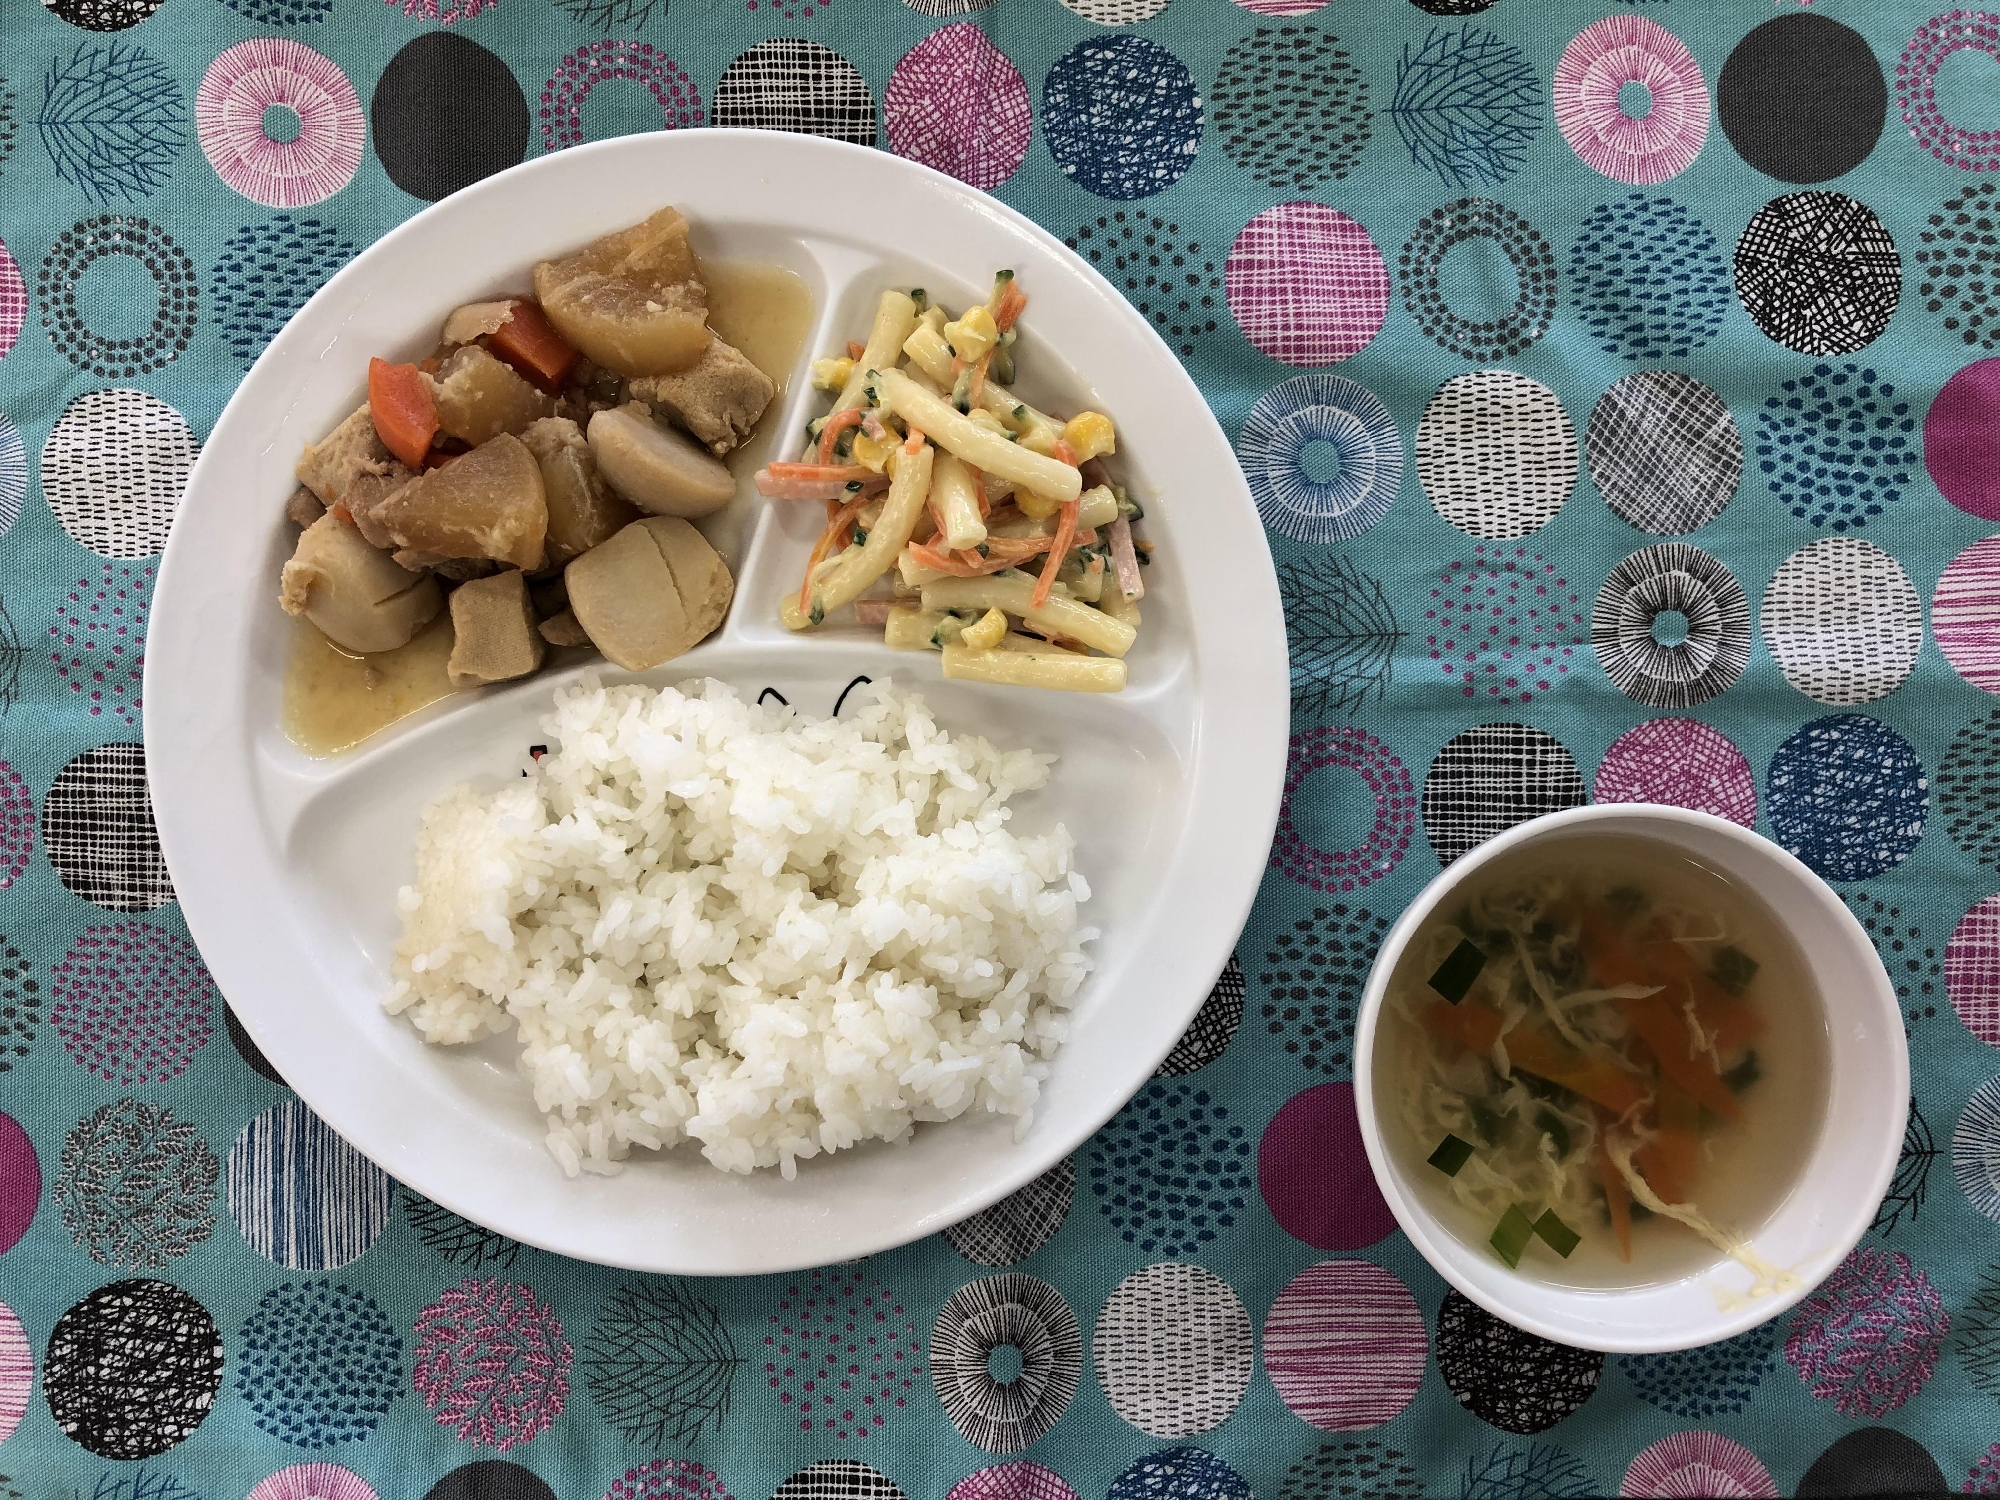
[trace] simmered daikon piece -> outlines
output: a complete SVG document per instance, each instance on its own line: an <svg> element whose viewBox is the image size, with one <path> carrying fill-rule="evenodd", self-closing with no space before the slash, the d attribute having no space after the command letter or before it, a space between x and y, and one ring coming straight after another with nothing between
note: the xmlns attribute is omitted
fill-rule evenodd
<svg viewBox="0 0 2000 1500"><path fill-rule="evenodd" d="M560 335L593 362L623 376L668 375L689 368L700 359L711 338L706 323L706 293L688 237L688 223L670 206L632 227L603 237L570 256L537 264L533 281L544 311Z"/></svg>
<svg viewBox="0 0 2000 1500"><path fill-rule="evenodd" d="M529 425L553 414L556 402L478 344L461 347L446 358L431 381L440 430L473 448L504 432L519 435Z"/></svg>
<svg viewBox="0 0 2000 1500"><path fill-rule="evenodd" d="M403 487L377 509L376 518L396 546L445 558L488 558L530 571L542 564L548 517L540 468L534 456L518 438L504 433Z"/></svg>

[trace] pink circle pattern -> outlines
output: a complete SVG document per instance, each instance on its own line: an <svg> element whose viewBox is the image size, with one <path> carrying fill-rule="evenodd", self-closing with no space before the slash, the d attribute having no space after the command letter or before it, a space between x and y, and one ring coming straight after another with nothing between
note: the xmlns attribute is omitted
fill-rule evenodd
<svg viewBox="0 0 2000 1500"><path fill-rule="evenodd" d="M1988 537L1969 545L1954 558L1941 575L1932 599L1932 629L1939 648L1951 665L1970 685L2000 694L2000 537Z"/></svg>
<svg viewBox="0 0 2000 1500"><path fill-rule="evenodd" d="M196 92L195 119L201 147L221 181L243 196L265 206L290 209L317 203L345 188L360 164L365 138L364 116L354 88L337 64L309 47L283 37L258 37L227 49L208 67ZM264 113L273 106L289 107L299 119L299 134L289 142L274 141L265 131Z"/></svg>
<svg viewBox="0 0 2000 1500"><path fill-rule="evenodd" d="M1927 1275L1914 1267L1905 1253L1865 1244L1857 1249L1795 1312L1784 1345L1785 1356L1814 1396L1831 1402L1842 1416L1878 1418L1908 1402L1931 1377L1952 1323L1939 1294Z"/></svg>
<svg viewBox="0 0 2000 1500"><path fill-rule="evenodd" d="M1696 1430L1679 1432L1653 1443L1637 1455L1626 1472L1619 1493L1621 1497L1662 1497L1699 1497L1703 1500L1776 1500L1781 1493L1763 1463L1745 1447L1716 1433Z"/></svg>
<svg viewBox="0 0 2000 1500"><path fill-rule="evenodd" d="M1951 376L1932 403L1926 415L1923 432L1926 467L1938 489L1955 507L1988 521L2000 520L2000 357L1974 361Z"/></svg>
<svg viewBox="0 0 2000 1500"><path fill-rule="evenodd" d="M1575 652L1584 644L1588 628L1580 597L1547 559L1526 549L1481 544L1472 559L1456 559L1443 570L1429 595L1426 646L1445 676L1460 680L1464 697L1477 697L1483 685L1487 700L1502 705L1530 703L1537 692L1550 692L1555 678L1566 675Z"/></svg>
<svg viewBox="0 0 2000 1500"><path fill-rule="evenodd" d="M1257 1168L1260 1193L1277 1224L1292 1237L1321 1251L1361 1250L1382 1240L1396 1229L1396 1221L1374 1180L1362 1138L1352 1083L1342 1081L1316 1085L1301 1091L1281 1107L1259 1141Z"/></svg>
<svg viewBox="0 0 2000 1500"><path fill-rule="evenodd" d="M22 776L5 761L0 761L0 890L8 889L25 873L36 835L36 817L32 793Z"/></svg>
<svg viewBox="0 0 2000 1500"><path fill-rule="evenodd" d="M1974 904L1959 921L1947 945L1945 961L1946 989L1956 1014L1972 1035L1991 1046L2000 1046L2000 895L1991 895Z"/></svg>
<svg viewBox="0 0 2000 1500"><path fill-rule="evenodd" d="M8 1307L0 1304L0 1442L4 1442L15 1430L28 1407L34 1376L34 1359L32 1350L19 1317Z"/></svg>
<svg viewBox="0 0 2000 1500"><path fill-rule="evenodd" d="M828 1434L842 1441L864 1438L882 1430L893 1413L905 1409L923 1366L923 1341L900 1299L856 1268L836 1266L818 1270L787 1286L770 1321L765 1343L767 1384L787 1413L797 1414L799 1431Z"/></svg>
<svg viewBox="0 0 2000 1500"><path fill-rule="evenodd" d="M1428 1341L1424 1318L1408 1288L1393 1274L1367 1261L1324 1261L1303 1270L1279 1293L1263 1326L1264 1366L1285 1406L1310 1426L1325 1431L1351 1431L1377 1426L1397 1416L1415 1396L1427 1365Z"/></svg>
<svg viewBox="0 0 2000 1500"><path fill-rule="evenodd" d="M1412 777L1404 763L1373 735L1353 725L1314 728L1292 737L1290 759L1270 863L1284 874L1318 892L1352 892L1391 872L1407 852L1414 833L1417 803ZM1375 817L1369 837L1360 847L1341 851L1324 851L1312 845L1298 828L1294 802L1305 780L1323 770L1349 770L1359 775L1375 800Z"/></svg>
<svg viewBox="0 0 2000 1500"><path fill-rule="evenodd" d="M250 1490L246 1500L378 1500L377 1492L360 1476L337 1464L317 1462L289 1466L270 1475Z"/></svg>
<svg viewBox="0 0 2000 1500"><path fill-rule="evenodd" d="M54 646L50 656L59 679L84 701L92 717L108 714L133 727L141 722L144 648L154 570L152 563L105 562L96 579L82 578L61 598L50 634Z"/></svg>
<svg viewBox="0 0 2000 1500"><path fill-rule="evenodd" d="M400 9L404 16L448 27L476 16L497 5L498 0L384 0L392 8Z"/></svg>
<svg viewBox="0 0 2000 1500"><path fill-rule="evenodd" d="M1935 96L1935 82L1943 62L1955 52L1972 49L2000 62L2000 16L1992 12L1953 10L1937 16L1918 29L1899 61L1897 71L1900 112L1918 146L1947 164L1964 170L1989 171L2000 167L2000 131L1964 129L1945 118Z"/></svg>
<svg viewBox="0 0 2000 1500"><path fill-rule="evenodd" d="M33 1144L26 1132L11 1116L0 1114L0 1253L11 1250L25 1234L33 1219L41 1195L42 1173Z"/></svg>
<svg viewBox="0 0 2000 1500"><path fill-rule="evenodd" d="M623 40L604 40L586 44L562 58L540 94L539 111L544 151L550 152L578 145L585 139L581 110L590 92L601 83L614 80L638 81L654 96L662 114L662 130L700 127L705 116L696 84L677 63L649 43Z"/></svg>
<svg viewBox="0 0 2000 1500"><path fill-rule="evenodd" d="M658 1459L629 1470L609 1488L603 1500L732 1500L719 1476L698 1462L681 1459Z"/></svg>
<svg viewBox="0 0 2000 1500"><path fill-rule="evenodd" d="M448 1290L418 1316L414 1328L413 1387L440 1426L450 1429L462 1441L504 1452L541 1434L563 1413L567 1400L573 1350L553 1309L537 1299L531 1287L493 1279L469 1278Z"/></svg>
<svg viewBox="0 0 2000 1500"><path fill-rule="evenodd" d="M1296 368L1321 366L1344 360L1366 348L1382 329L1389 302L1391 280L1380 252L1361 223L1337 210L1308 200L1279 204L1254 216L1236 237L1225 264L1225 290L1231 311L1248 340L1264 354Z"/></svg>
<svg viewBox="0 0 2000 1500"><path fill-rule="evenodd" d="M1608 749L1595 779L1592 799L1599 803L1656 803L1710 813L1749 828L1755 827L1757 786L1747 757L1726 735L1696 720L1669 716L1641 724L1621 735Z"/></svg>
<svg viewBox="0 0 2000 1500"><path fill-rule="evenodd" d="M124 1088L161 1083L180 1076L212 1034L219 993L198 952L188 939L147 923L135 922L87 928L53 971L51 1021L73 1060L95 1076Z"/></svg>
<svg viewBox="0 0 2000 1500"><path fill-rule="evenodd" d="M1701 150L1708 131L1710 98L1699 66L1683 43L1658 23L1640 15L1610 15L1586 28L1565 48L1554 74L1553 108L1562 135L1585 164L1612 180L1642 186L1660 183L1684 172ZM1647 87L1652 106L1642 119L1629 116L1620 104L1620 88L1633 82Z"/></svg>
<svg viewBox="0 0 2000 1500"><path fill-rule="evenodd" d="M26 320L28 301L26 286L18 265L5 243L0 241L0 358L4 358L14 345Z"/></svg>
<svg viewBox="0 0 2000 1500"><path fill-rule="evenodd" d="M1961 1493L1984 1495L2000 1494L2000 1442L1996 1442L1975 1461L1968 1472L1968 1478L1961 1487Z"/></svg>
<svg viewBox="0 0 2000 1500"><path fill-rule="evenodd" d="M1240 7L1259 15L1268 17L1287 18L1305 15L1322 8L1329 0L1234 0Z"/></svg>
<svg viewBox="0 0 2000 1500"><path fill-rule="evenodd" d="M1041 1464L1026 1460L1007 1463L980 1470L959 1481L947 1492L946 1500L1079 1500L1077 1492L1055 1472Z"/></svg>
<svg viewBox="0 0 2000 1500"><path fill-rule="evenodd" d="M918 43L895 67L885 90L885 120L892 151L987 191L1007 181L1021 165L1030 144L1032 111L1029 93L1021 74L975 23L961 22L943 27Z"/></svg>

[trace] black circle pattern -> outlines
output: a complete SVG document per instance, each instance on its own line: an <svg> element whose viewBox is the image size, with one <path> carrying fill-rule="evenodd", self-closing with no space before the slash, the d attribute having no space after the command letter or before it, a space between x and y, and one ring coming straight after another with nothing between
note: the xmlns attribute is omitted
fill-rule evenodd
<svg viewBox="0 0 2000 1500"><path fill-rule="evenodd" d="M1438 16L1467 16L1482 13L1494 4L1496 0L1411 0L1418 9L1428 14Z"/></svg>
<svg viewBox="0 0 2000 1500"><path fill-rule="evenodd" d="M521 161L530 137L530 113L517 80L505 62L491 51L456 33L440 31L424 34L405 44L385 66L370 103L370 124L376 153L392 183L413 196L432 202Z"/></svg>
<svg viewBox="0 0 2000 1500"><path fill-rule="evenodd" d="M224 1352L222 1337L206 1309L191 1295L166 1281L136 1278L106 1285L75 1304L57 1321L47 1347L41 1382L54 1420L66 1435L97 1456L117 1460L145 1459L166 1452L195 1432L211 1409L222 1379Z"/></svg>
<svg viewBox="0 0 2000 1500"><path fill-rule="evenodd" d="M1817 1458L1801 1478L1796 1494L1802 1500L1816 1500L1820 1497L1923 1497L1946 1495L1951 1491L1937 1462L1918 1441L1893 1429L1872 1427L1844 1434Z"/></svg>
<svg viewBox="0 0 2000 1500"><path fill-rule="evenodd" d="M977 1280L958 1288L941 1307L930 1336L929 1357L935 1391L951 1423L969 1443L998 1455L1019 1452L1050 1432L1079 1387L1082 1364L1082 1342L1077 1317L1054 1287L1034 1276L1010 1273ZM1016 1377L1002 1383L989 1372L989 1361L996 1350L1009 1347L1019 1352L1020 1370Z"/></svg>
<svg viewBox="0 0 2000 1500"><path fill-rule="evenodd" d="M773 1495L772 1500L908 1500L905 1492L884 1474L865 1463L850 1459L831 1459L810 1464L783 1482Z"/></svg>
<svg viewBox="0 0 2000 1500"><path fill-rule="evenodd" d="M4 165L12 152L17 137L17 95L5 79L0 79L0 165Z"/></svg>
<svg viewBox="0 0 2000 1500"><path fill-rule="evenodd" d="M1579 1411L1596 1390L1604 1360L1603 1354L1565 1346L1505 1324L1454 1290L1447 1292L1439 1313L1436 1352L1439 1371L1458 1402L1480 1419L1504 1431L1524 1435L1542 1432Z"/></svg>
<svg viewBox="0 0 2000 1500"><path fill-rule="evenodd" d="M1261 27L1232 46L1224 58L1210 99L1215 125L1230 159L1265 186L1281 193L1303 194L1328 181L1345 178L1370 139L1372 119L1365 80L1337 39L1311 26Z"/></svg>
<svg viewBox="0 0 2000 1500"><path fill-rule="evenodd" d="M715 88L711 118L712 126L754 128L824 136L871 147L877 144L877 108L866 82L850 61L818 42L794 38L773 38L750 48L728 66Z"/></svg>
<svg viewBox="0 0 2000 1500"><path fill-rule="evenodd" d="M81 753L59 772L42 807L41 839L55 872L66 887L82 899L118 912L135 913L151 910L173 899L174 893L156 831L146 776L144 746L133 743L114 743Z"/></svg>
<svg viewBox="0 0 2000 1500"><path fill-rule="evenodd" d="M40 266L37 288L42 320L52 342L65 357L88 373L117 380L161 370L187 349L197 323L199 296L196 272L191 259L165 231L142 217L115 213L82 221L60 236ZM132 338L111 339L94 332L78 299L81 280L95 263L109 256L125 256L137 261L154 281L158 300L150 327Z"/></svg>
<svg viewBox="0 0 2000 1500"><path fill-rule="evenodd" d="M1447 865L1489 838L1533 817L1585 804L1588 799L1581 773L1571 753L1558 741L1543 731L1523 725L1505 723L1474 726L1445 743L1427 771L1422 798L1422 818L1426 835L1441 864Z"/></svg>
<svg viewBox="0 0 2000 1500"><path fill-rule="evenodd" d="M1747 313L1766 336L1795 352L1814 356L1850 353L1871 343L1888 327L1901 297L1902 259L1891 235L1871 208L1844 194L1818 191L1784 195L1769 202L1752 217L1735 247L1734 272L1738 295Z"/></svg>
<svg viewBox="0 0 2000 1500"><path fill-rule="evenodd" d="M1652 708L1683 710L1707 701L1732 687L1748 665L1752 642L1751 616L1744 590L1726 566L1708 552L1682 542L1666 542L1631 554L1614 568L1597 595L1592 615L1591 640L1602 668L1622 693ZM1655 621L1664 613L1678 611L1687 621L1683 639L1667 644L1654 637Z"/></svg>
<svg viewBox="0 0 2000 1500"><path fill-rule="evenodd" d="M1930 216L1915 257L1923 275L1917 290L1927 311L1941 316L1943 328L1969 347L2000 348L2000 184L1978 182L1945 201L1939 212Z"/></svg>
<svg viewBox="0 0 2000 1500"><path fill-rule="evenodd" d="M48 9L62 20L81 29L96 32L114 32L128 29L150 18L165 0L45 0Z"/></svg>
<svg viewBox="0 0 2000 1500"><path fill-rule="evenodd" d="M1828 181L1862 164L1879 139L1887 113L1888 95L1886 79L1866 40L1852 28L1819 14L1792 12L1754 27L1733 49L1718 79L1716 102L1720 125L1741 157L1754 169L1787 183L1804 184Z"/></svg>
<svg viewBox="0 0 2000 1500"><path fill-rule="evenodd" d="M1308 1070L1336 1079L1350 1076L1353 1031L1362 991L1375 957L1390 925L1388 918L1338 902L1295 921L1290 931L1279 936L1266 954L1258 979L1266 995L1260 1011L1269 1033Z"/></svg>
<svg viewBox="0 0 2000 1500"><path fill-rule="evenodd" d="M1938 799L1952 837L1963 851L1995 871L2000 871L2000 710L1996 710L1960 729L1946 753L1938 771Z"/></svg>
<svg viewBox="0 0 2000 1500"><path fill-rule="evenodd" d="M1093 1140L1088 1173L1102 1213L1124 1240L1148 1256L1185 1259L1235 1224L1249 1202L1256 1139L1226 1104L1207 1091L1182 1082L1156 1080L1148 1084Z"/></svg>
<svg viewBox="0 0 2000 1500"><path fill-rule="evenodd" d="M1909 921L1901 908L1863 891L1842 894L1845 902L1868 933L1900 1000L1906 1032L1937 1017L1939 1000L1943 992L1941 955L1934 944L1926 943L1921 929Z"/></svg>
<svg viewBox="0 0 2000 1500"><path fill-rule="evenodd" d="M232 1045L244 1063L261 1076L274 1083L286 1087L286 1082L257 1046L231 1008L224 1004L225 1026Z"/></svg>
<svg viewBox="0 0 2000 1500"><path fill-rule="evenodd" d="M1155 1077L1177 1077L1200 1070L1221 1056L1234 1036L1242 1018L1247 987L1246 977L1234 952L1184 1034L1155 1071Z"/></svg>
<svg viewBox="0 0 2000 1500"><path fill-rule="evenodd" d="M427 1491L425 1500L557 1500L554 1491L537 1475L520 1465L504 1460L479 1460L450 1471Z"/></svg>
<svg viewBox="0 0 2000 1500"><path fill-rule="evenodd" d="M1613 383L1593 409L1586 436L1591 478L1613 513L1637 530L1676 536L1699 529L1726 509L1740 487L1744 461L1743 436L1727 406L1711 388L1677 371L1656 370L1630 374Z"/></svg>
<svg viewBox="0 0 2000 1500"><path fill-rule="evenodd" d="M1053 1237L1067 1217L1073 1201L1076 1175L1074 1161L1067 1157L1041 1175L980 1212L942 1231L948 1243L969 1261L982 1266L997 1267L1013 1265L1033 1254Z"/></svg>
<svg viewBox="0 0 2000 1500"><path fill-rule="evenodd" d="M1182 357L1193 355L1198 337L1217 331L1216 313L1224 295L1221 268L1211 253L1206 255L1198 241L1183 240L1180 225L1141 211L1121 208L1081 226L1065 243L1084 254L1151 322Z"/></svg>
<svg viewBox="0 0 2000 1500"><path fill-rule="evenodd" d="M0 1073L10 1072L16 1061L28 1057L40 1024L44 1002L41 983L33 967L12 943L0 937Z"/></svg>
<svg viewBox="0 0 2000 1500"><path fill-rule="evenodd" d="M63 1226L75 1244L101 1265L156 1271L209 1239L216 1222L216 1190L221 1164L193 1124L176 1120L172 1111L127 1098L100 1107L65 1134L53 1194Z"/></svg>
<svg viewBox="0 0 2000 1500"><path fill-rule="evenodd" d="M1292 1464L1283 1481L1278 1500L1357 1500L1361 1497L1384 1500L1420 1500L1425 1491L1416 1469L1406 1455L1373 1439L1348 1438L1324 1443L1316 1451Z"/></svg>
<svg viewBox="0 0 2000 1500"><path fill-rule="evenodd" d="M1434 210L1421 220L1398 258L1404 301L1421 332L1448 350L1470 360L1512 357L1546 334L1557 308L1557 267L1547 240L1521 215L1489 198L1466 198ZM1446 258L1454 247L1476 240L1489 240L1502 250L1514 272L1518 292L1513 307L1499 318L1477 319L1457 311L1447 301L1440 274Z"/></svg>

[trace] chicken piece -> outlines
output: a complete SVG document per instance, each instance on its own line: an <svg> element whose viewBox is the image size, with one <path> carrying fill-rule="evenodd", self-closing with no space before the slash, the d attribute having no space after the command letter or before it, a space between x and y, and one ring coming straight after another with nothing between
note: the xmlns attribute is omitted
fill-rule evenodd
<svg viewBox="0 0 2000 1500"><path fill-rule="evenodd" d="M448 355L435 376L430 378L441 431L474 448L503 432L517 433L554 412L556 402L478 344L469 344Z"/></svg>
<svg viewBox="0 0 2000 1500"><path fill-rule="evenodd" d="M563 393L558 412L572 415L580 424L586 424L591 414L623 404L626 400L626 382L624 378L585 359L580 359Z"/></svg>
<svg viewBox="0 0 2000 1500"><path fill-rule="evenodd" d="M442 467L432 469L385 500L375 511L375 517L396 547L445 559L489 558L529 571L542 564L548 517L540 468L533 455L518 438L503 433Z"/></svg>
<svg viewBox="0 0 2000 1500"><path fill-rule="evenodd" d="M775 382L733 346L714 336L698 363L677 374L640 377L629 382L630 398L663 409L720 458L748 439L776 393Z"/></svg>
<svg viewBox="0 0 2000 1500"><path fill-rule="evenodd" d="M533 673L541 664L545 651L522 572L512 569L460 585L449 597L455 644L447 663L447 674L453 686L460 689L516 679Z"/></svg>
<svg viewBox="0 0 2000 1500"><path fill-rule="evenodd" d="M386 651L402 646L443 608L443 594L435 578L401 568L389 556L368 544L352 523L329 511L305 530L281 575L280 604L288 614L306 617L337 645L359 654Z"/></svg>
<svg viewBox="0 0 2000 1500"><path fill-rule="evenodd" d="M287 503L285 513L289 521L303 529L309 527L326 513L326 508L310 490L301 484L294 492Z"/></svg>
<svg viewBox="0 0 2000 1500"><path fill-rule="evenodd" d="M711 633L721 622L733 593L733 580L719 555L689 523L679 518L651 516L630 524L608 541L570 563L565 573L572 612L598 650L617 666L641 672L680 655Z"/></svg>
<svg viewBox="0 0 2000 1500"><path fill-rule="evenodd" d="M539 627L540 634L549 644L560 647L591 645L590 637L581 625L573 611L566 609L542 621Z"/></svg>
<svg viewBox="0 0 2000 1500"><path fill-rule="evenodd" d="M497 332L511 317L514 299L502 299L463 305L453 311L446 320L441 331L440 344L446 347L468 345Z"/></svg>
<svg viewBox="0 0 2000 1500"><path fill-rule="evenodd" d="M539 463L548 513L548 566L559 567L606 540L639 516L638 510L612 490L603 480L582 429L568 418L552 417L532 423L520 436Z"/></svg>
<svg viewBox="0 0 2000 1500"><path fill-rule="evenodd" d="M706 323L706 295L683 216L669 206L636 225L601 238L566 258L538 263L534 272L535 291L547 317L567 342L594 363L625 377L670 374L687 368L698 361L711 338Z"/></svg>
<svg viewBox="0 0 2000 1500"><path fill-rule="evenodd" d="M643 404L632 403L592 416L588 431L589 445L601 475L613 490L641 511L656 515L700 517L725 507L735 494L735 480L726 466L686 436L660 424Z"/></svg>
<svg viewBox="0 0 2000 1500"><path fill-rule="evenodd" d="M388 489L396 488L413 477L412 472L393 457L378 435L365 402L320 443L307 445L296 467L296 476L328 509L351 504L350 497L364 487L364 481L389 481ZM378 484L366 487L371 501L388 491Z"/></svg>

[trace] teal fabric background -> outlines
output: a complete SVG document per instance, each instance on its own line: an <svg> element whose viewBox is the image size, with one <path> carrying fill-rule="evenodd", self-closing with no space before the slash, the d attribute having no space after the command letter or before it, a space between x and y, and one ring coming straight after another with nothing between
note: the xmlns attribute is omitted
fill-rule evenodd
<svg viewBox="0 0 2000 1500"><path fill-rule="evenodd" d="M0 451L0 1111L1 1473L22 1497L575 1500L1149 1498L1840 1493L2000 1486L2000 922L2000 784L1992 781L2000 575L1979 544L2000 401L1966 375L1959 446L1923 426L1945 383L2000 345L1992 200L1979 197L2000 117L1999 16L1946 12L1935 101L1957 144L1929 151L1914 41L1938 13L1912 1L1302 0L999 0L983 8L877 0L628 0L620 7L495 0L445 24L374 0L0 0L0 274ZM543 95L577 49L624 41L669 97L612 77L581 105L583 136L711 122L836 124L842 74L816 52L788 86L743 90L743 54L773 38L808 38L852 64L845 129L963 173L1100 260L1184 355L1258 489L1293 626L1295 742L1285 828L1234 964L1170 1068L1060 1175L962 1231L815 1276L676 1284L562 1260L458 1224L341 1151L231 1031L156 867L136 767L136 656L153 565L185 454L157 399L205 437L257 347L345 257L424 205L396 182L434 182L561 143ZM1904 997L1918 1104L1893 1201L1824 1297L1722 1351L1650 1360L1584 1357L1506 1334L1453 1298L1386 1219L1354 1140L1346 1039L1373 944L1440 861L1511 818L1584 796L1670 796L1748 817L1822 869L1870 925ZM306 123L332 175L282 206L236 190L209 159L198 92L228 48L275 35L309 48L351 84L366 140L343 182L336 103ZM1559 59L1605 17L1621 17L1706 133L1643 185L1605 175L1558 128ZM1478 431L1510 450L1552 406L1524 384L1446 383L1491 367L1553 392L1580 451L1607 388L1638 371L1682 371L1724 404L1742 441L1741 487L1690 479L1682 438L1638 460L1612 427L1567 482L1560 424L1533 458L1480 457ZM974 1282L1052 1338L1024 1356L1074 1397L1029 1402L1035 1443L1017 1453L940 1400L937 1376L981 1384L946 1332ZM802 1419L803 1367L777 1349L810 1303L870 1318L899 1373L856 1418ZM1843 193L1873 211L1895 250L1822 237L1765 296L1753 219L1791 192ZM1435 300L1407 247L1432 212L1462 201L1486 240L1447 253ZM1632 466L1713 514L1641 532L1610 504ZM1278 218L1300 232L1263 293L1249 285L1256 215L1301 202ZM1469 637L1441 600L1514 593L1505 637ZM1847 30L1776 33L1785 46L1724 68L1756 26L1809 16ZM1746 660L1680 693L1606 663L1692 676L1707 648ZM1679 600L1696 646L1645 645L1650 617ZM1412 150L1445 122L1467 131L1455 174ZM469 41L428 76L410 45L441 34ZM1647 296L1651 341L1606 327ZM1640 620L1590 625L1607 586ZM1664 730L1664 760L1620 737L1677 716ZM1946 234L1978 262L1931 273ZM1826 103L1835 59L1863 86Z"/></svg>

